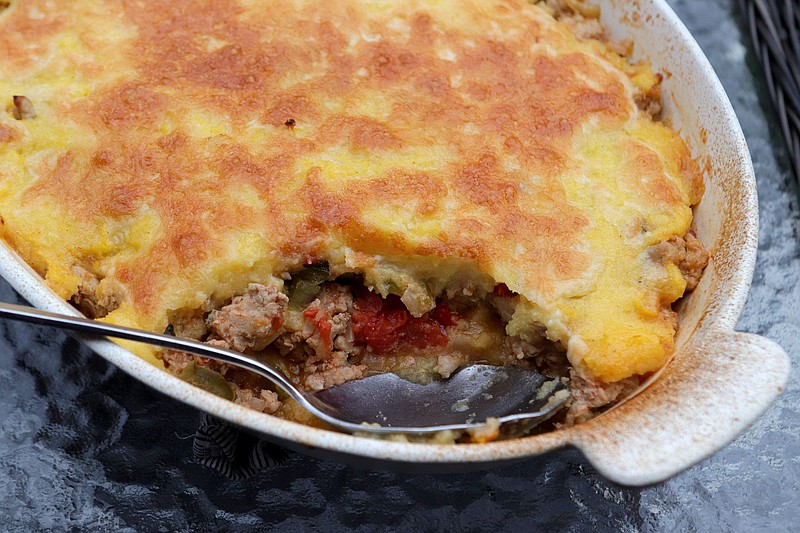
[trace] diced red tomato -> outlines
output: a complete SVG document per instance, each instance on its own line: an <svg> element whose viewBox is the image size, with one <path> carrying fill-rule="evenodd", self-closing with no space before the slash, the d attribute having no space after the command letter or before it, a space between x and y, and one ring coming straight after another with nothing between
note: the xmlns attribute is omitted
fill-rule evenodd
<svg viewBox="0 0 800 533"><path fill-rule="evenodd" d="M327 353L330 353L332 349L332 340L331 336L332 328L327 312L323 311L321 314L319 308L314 307L306 310L303 314L304 317L312 319L317 329L320 333L320 336L325 346Z"/></svg>
<svg viewBox="0 0 800 533"><path fill-rule="evenodd" d="M377 353L389 353L401 346L411 346L419 348L434 346L445 346L448 341L446 329L454 324L451 312L445 302L441 302L431 311L417 318L411 315L397 296L391 295L385 299L364 288L357 291L352 318L352 326L356 342L368 345Z"/></svg>
<svg viewBox="0 0 800 533"><path fill-rule="evenodd" d="M436 307L428 313L433 321L445 327L450 327L455 324L452 313L447 304L443 301L437 303Z"/></svg>

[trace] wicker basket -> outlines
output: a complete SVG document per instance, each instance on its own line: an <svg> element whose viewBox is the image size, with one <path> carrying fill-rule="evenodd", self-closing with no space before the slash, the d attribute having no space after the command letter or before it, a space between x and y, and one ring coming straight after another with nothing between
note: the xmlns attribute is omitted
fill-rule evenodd
<svg viewBox="0 0 800 533"><path fill-rule="evenodd" d="M800 181L800 2L796 0L739 0L742 16L751 37L755 53L763 69L770 95L778 115L782 132L786 141L796 178Z"/></svg>

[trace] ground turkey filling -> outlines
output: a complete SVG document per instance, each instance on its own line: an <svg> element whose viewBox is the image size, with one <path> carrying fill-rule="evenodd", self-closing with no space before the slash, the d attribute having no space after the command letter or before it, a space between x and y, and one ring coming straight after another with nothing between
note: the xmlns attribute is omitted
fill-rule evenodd
<svg viewBox="0 0 800 533"><path fill-rule="evenodd" d="M460 367L479 362L498 365L517 365L533 368L548 376L569 378L573 398L569 408L556 420L559 425L569 425L589 419L638 387L641 377L634 377L613 383L603 383L570 368L563 347L545 339L543 331L534 326L525 339L505 334L505 325L512 315L518 297L502 284L497 285L492 293L477 294L473 289L450 291L439 299L434 309L415 318L396 295L383 298L364 286L359 277L347 277L320 281L310 294L307 285L301 292L288 283L288 296L273 286L251 283L246 292L218 309L201 309L177 314L170 325L176 335L201 340L213 345L242 352L268 361L280 368L297 386L310 391L317 391L374 373L391 372L417 382L448 377ZM199 366L207 373L215 373L230 391L222 395L256 410L288 418L298 419L298 409L267 381L248 372L203 358L168 349L161 355L168 370L185 378ZM694 288L707 262L707 255L693 234L654 246L649 255L653 261L668 261L681 267L689 290Z"/></svg>

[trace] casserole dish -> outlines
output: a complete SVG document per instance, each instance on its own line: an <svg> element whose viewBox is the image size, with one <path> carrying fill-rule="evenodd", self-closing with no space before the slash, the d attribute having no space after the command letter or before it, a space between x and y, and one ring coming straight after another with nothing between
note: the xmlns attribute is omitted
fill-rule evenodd
<svg viewBox="0 0 800 533"><path fill-rule="evenodd" d="M649 426L675 434L665 421L681 424L684 418L706 417L690 427L708 427L708 421L719 422L708 438L719 444L719 429L726 429L726 438L733 437L729 429L747 423L773 397L786 373L780 351L758 342L744 343L741 336L726 335L743 303L753 263L756 213L751 174L748 170L744 146L724 98L707 67L662 5L628 8L613 3L604 7L604 21L613 38L632 37L641 53L669 77L664 86L668 117L690 140L696 155L707 162L709 192L697 212L697 230L700 238L712 252L712 265L697 292L686 301L676 359L646 391L626 405L599 419L604 421L547 435L481 447L457 447L375 443L267 419L207 397L181 383L176 383L115 347L99 345L104 355L127 371L162 390L238 424L280 440L379 459L398 458L416 463L435 462L477 463L514 458L572 443L583 449L599 468L613 478L604 468L602 455L612 458L627 467L641 471L634 458L619 455L637 447L629 445L628 436L642 440L643 449L654 449L647 439L664 440L648 431ZM705 398L719 398L715 385L735 393L752 407L747 412L727 411L735 420L696 407L714 404ZM15 280L23 294L37 305L58 305L51 294L42 293L35 280L16 270L6 274ZM717 352L728 357L733 351L728 345L755 352L760 361L757 366L743 354L733 366L713 357ZM668 453L686 464L694 459L679 446ZM658 412L658 400L666 394L671 402L669 417ZM736 380L737 386L747 387L747 394L714 380L718 377ZM697 446L695 433L687 436L693 452L710 450ZM645 37L649 33L672 42L665 50L661 43ZM679 102L698 115L686 116L678 104L670 108L670 102ZM688 361L695 365L680 375L681 365ZM735 368L751 374L740 380ZM675 408L680 405L690 406L690 413ZM671 57L658 57L656 53L669 53ZM679 386L673 379L684 375ZM662 467L666 462L657 459L654 463ZM683 390L690 381L695 388ZM654 404L640 398L656 399ZM640 416L649 420L642 425Z"/></svg>

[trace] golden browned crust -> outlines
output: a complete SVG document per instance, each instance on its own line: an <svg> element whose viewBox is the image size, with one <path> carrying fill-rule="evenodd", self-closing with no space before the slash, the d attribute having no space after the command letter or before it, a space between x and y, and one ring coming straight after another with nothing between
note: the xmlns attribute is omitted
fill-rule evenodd
<svg viewBox="0 0 800 533"><path fill-rule="evenodd" d="M328 259L334 272L356 271L377 287L397 270L436 295L454 277L465 277L489 290L493 281L502 282L524 297L509 332L520 335L535 324L547 324L548 337L566 346L570 360L609 382L656 369L668 358L675 328L669 305L684 291L669 265L650 261L645 250L689 229L692 205L703 191L700 172L680 138L637 108L636 99L657 90L657 78L646 65L631 65L599 41L578 38L539 7L520 0L379 2L375 1L285 2L156 0L144 3L128 0L105 2L16 2L0 16L0 95L26 94L39 116L16 124L11 116L0 118L0 177L4 184L0 206L7 221L6 238L17 245L65 298L78 294L80 280L71 271L77 264L105 283L124 287L121 304L107 319L157 329L165 327L170 314L242 293L249 282L281 284L278 275L313 260ZM59 222L38 220L44 210Z"/></svg>

